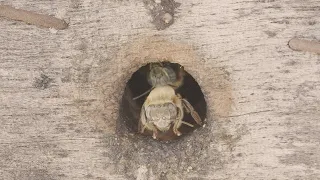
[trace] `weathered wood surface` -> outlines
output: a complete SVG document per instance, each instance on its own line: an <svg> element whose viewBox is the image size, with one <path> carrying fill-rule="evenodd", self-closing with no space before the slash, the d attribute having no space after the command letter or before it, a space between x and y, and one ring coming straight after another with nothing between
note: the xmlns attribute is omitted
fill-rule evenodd
<svg viewBox="0 0 320 180"><path fill-rule="evenodd" d="M45 14L50 14L66 20L69 24L69 28L62 31L50 30L5 19L0 17L0 123L0 179L199 179L320 179L320 56L312 53L291 51L286 44L292 37L303 37L311 40L320 39L320 0L297 0L293 1L275 0L254 0L250 1L232 0L217 1L207 0L190 0L180 1L173 24L169 27L160 31L151 23L152 17L142 1L98 1L92 0L42 1L3 0L4 4ZM135 43L144 38L157 36L170 42L193 46L198 58L200 65L188 65L191 72L205 89L223 95L232 94L233 105L231 113L224 113L224 107L217 103L211 108L207 126L178 142L169 144L164 144L129 136L120 136L115 131L117 102L110 92L115 89L121 91L125 82L117 81L128 75L130 62L126 61L135 56L134 47L141 52L145 50ZM225 79L230 85L215 87L208 74L218 79ZM179 46L169 46L173 48L172 53L179 52ZM227 101L222 97L221 104Z"/></svg>

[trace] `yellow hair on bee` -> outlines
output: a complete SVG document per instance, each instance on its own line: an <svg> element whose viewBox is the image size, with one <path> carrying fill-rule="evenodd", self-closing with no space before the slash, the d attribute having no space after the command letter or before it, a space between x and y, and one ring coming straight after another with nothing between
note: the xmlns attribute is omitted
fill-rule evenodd
<svg viewBox="0 0 320 180"><path fill-rule="evenodd" d="M169 86L160 86L153 89L148 96L146 100L147 104L147 105L156 104L161 104L173 102L174 97L176 96L175 92L173 88Z"/></svg>

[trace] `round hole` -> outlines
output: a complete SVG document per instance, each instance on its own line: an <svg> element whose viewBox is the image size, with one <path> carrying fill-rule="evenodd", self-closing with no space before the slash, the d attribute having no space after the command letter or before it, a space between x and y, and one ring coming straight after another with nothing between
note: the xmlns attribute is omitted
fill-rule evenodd
<svg viewBox="0 0 320 180"><path fill-rule="evenodd" d="M148 96L149 93L139 98L134 100L134 98L146 92L152 88L148 81L148 74L150 71L150 63L143 66L133 73L126 85L120 106L120 117L117 129L118 132L126 132L123 130L127 130L131 133L138 133L138 127L140 116L140 112L144 102ZM200 87L196 81L189 73L185 71L184 76L183 84L175 90L176 94L179 94L191 104L196 112L198 113L203 123L206 117L207 107L202 91ZM183 121L193 125L193 127L187 126L189 125L182 124L179 130L183 136L190 133L194 130L200 127L193 118L190 113L184 113ZM182 136L177 136L173 133L172 128L167 131L158 133L157 140L172 140ZM164 61L165 62L161 62L166 66L170 66L178 76L179 69L183 66L177 63L173 63ZM142 134L148 136L152 136L152 131L147 130Z"/></svg>

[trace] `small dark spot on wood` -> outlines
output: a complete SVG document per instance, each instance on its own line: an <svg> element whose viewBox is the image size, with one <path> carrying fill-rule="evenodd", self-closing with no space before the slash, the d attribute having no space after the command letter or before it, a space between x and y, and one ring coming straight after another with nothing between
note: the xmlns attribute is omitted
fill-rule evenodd
<svg viewBox="0 0 320 180"><path fill-rule="evenodd" d="M58 177L68 177L64 174L58 174Z"/></svg>
<svg viewBox="0 0 320 180"><path fill-rule="evenodd" d="M271 87L267 87L266 90L271 91L273 91L277 89L275 87L269 86Z"/></svg>
<svg viewBox="0 0 320 180"><path fill-rule="evenodd" d="M282 71L281 72L281 73L285 73L286 74L290 73L290 70L284 70Z"/></svg>
<svg viewBox="0 0 320 180"><path fill-rule="evenodd" d="M69 152L66 150L59 150L61 151L57 152L57 156L61 158L65 158L69 156Z"/></svg>
<svg viewBox="0 0 320 180"><path fill-rule="evenodd" d="M78 129L76 129L75 132L77 133L81 133L82 131Z"/></svg>
<svg viewBox="0 0 320 180"><path fill-rule="evenodd" d="M243 155L242 153L239 153L235 156L240 157L244 156Z"/></svg>
<svg viewBox="0 0 320 180"><path fill-rule="evenodd" d="M40 89L44 89L48 88L50 84L53 80L53 79L48 77L47 75L42 74L41 73L40 78L36 78L34 84L32 85L36 88Z"/></svg>
<svg viewBox="0 0 320 180"><path fill-rule="evenodd" d="M309 25L315 25L317 23L314 19L313 21L309 21L308 24Z"/></svg>
<svg viewBox="0 0 320 180"><path fill-rule="evenodd" d="M59 127L55 129L60 133L65 133L67 131L65 127Z"/></svg>
<svg viewBox="0 0 320 180"><path fill-rule="evenodd" d="M276 9L280 10L282 7L283 6L277 5L273 5L266 8L271 9Z"/></svg>
<svg viewBox="0 0 320 180"><path fill-rule="evenodd" d="M91 178L95 177L91 174L88 174L84 176L87 178Z"/></svg>
<svg viewBox="0 0 320 180"><path fill-rule="evenodd" d="M277 34L275 32L269 31L264 31L266 35L267 33L268 37L275 37Z"/></svg>
<svg viewBox="0 0 320 180"><path fill-rule="evenodd" d="M73 123L69 123L71 124L68 124L69 129L72 130L77 126L77 125Z"/></svg>
<svg viewBox="0 0 320 180"><path fill-rule="evenodd" d="M258 2L262 3L266 3L275 2L275 0L258 0Z"/></svg>
<svg viewBox="0 0 320 180"><path fill-rule="evenodd" d="M217 24L222 24L220 25L227 24L231 24L229 22L225 21L218 21Z"/></svg>
<svg viewBox="0 0 320 180"><path fill-rule="evenodd" d="M292 60L293 61L286 62L285 65L288 66L293 66L297 64L297 62Z"/></svg>
<svg viewBox="0 0 320 180"><path fill-rule="evenodd" d="M286 19L283 20L273 21L272 22L272 23L281 24L290 24L290 21Z"/></svg>

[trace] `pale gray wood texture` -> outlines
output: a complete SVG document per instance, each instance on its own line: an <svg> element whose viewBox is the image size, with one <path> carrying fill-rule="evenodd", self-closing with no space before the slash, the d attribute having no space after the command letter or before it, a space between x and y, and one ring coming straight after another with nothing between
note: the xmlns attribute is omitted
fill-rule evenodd
<svg viewBox="0 0 320 180"><path fill-rule="evenodd" d="M300 37L312 40L320 40L320 0L218 0L193 0L177 1L181 4L176 10L173 24L160 32L152 22L150 7L146 7L142 0L111 0L107 1L85 0L28 1L14 0L1 0L4 4L23 9L51 15L65 20L70 24L66 30L57 31L0 18L0 179L202 179L320 179L320 56L314 53L293 51L286 45L292 37ZM179 62L193 75L202 87L209 105L209 112L206 126L177 142L166 144L130 135L119 135L116 128L120 97L126 82L132 73L143 63L156 58L165 58Z"/></svg>

